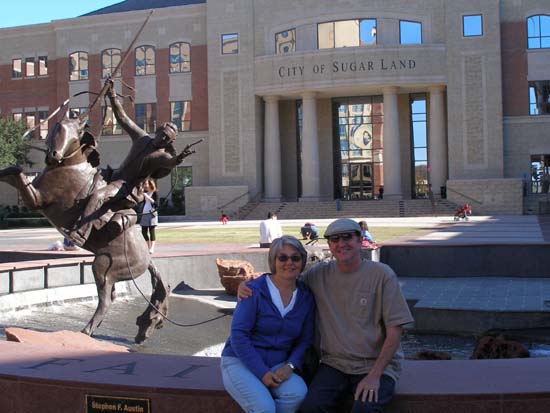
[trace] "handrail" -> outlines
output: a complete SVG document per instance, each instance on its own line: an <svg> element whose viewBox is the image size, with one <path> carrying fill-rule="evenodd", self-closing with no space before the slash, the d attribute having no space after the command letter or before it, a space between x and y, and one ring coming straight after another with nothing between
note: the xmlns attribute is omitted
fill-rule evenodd
<svg viewBox="0 0 550 413"><path fill-rule="evenodd" d="M448 187L447 186L447 191L456 193L457 194L463 197L469 199L467 200L473 201L473 202L478 204L481 205L484 203L480 201L479 201L464 194L458 191L452 189Z"/></svg>
<svg viewBox="0 0 550 413"><path fill-rule="evenodd" d="M225 208L229 205L235 202L241 198L249 194L250 192L251 191L247 191L247 192L240 195L223 205L216 208L220 210Z"/></svg>
<svg viewBox="0 0 550 413"><path fill-rule="evenodd" d="M18 268L16 267L0 270L0 273L8 273L8 294L19 292L31 291L35 289L26 289L19 291L15 291L14 284L14 273L18 271L26 271L43 269L43 289L49 289L49 276L48 271L49 269L66 267L74 267L78 266L80 270L78 284L82 285L86 284L84 277L84 266L91 266L93 262L88 262L84 260L68 263L57 263Z"/></svg>

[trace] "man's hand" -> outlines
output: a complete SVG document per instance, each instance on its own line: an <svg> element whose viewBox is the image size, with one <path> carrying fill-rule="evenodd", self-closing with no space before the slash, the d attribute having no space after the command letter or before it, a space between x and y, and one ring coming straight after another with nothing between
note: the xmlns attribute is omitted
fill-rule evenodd
<svg viewBox="0 0 550 413"><path fill-rule="evenodd" d="M243 281L239 283L237 293L237 297L238 301L248 298L252 296L252 290L245 285L247 284Z"/></svg>
<svg viewBox="0 0 550 413"><path fill-rule="evenodd" d="M274 374L275 373L270 370L269 371L265 373L261 380L264 385L269 388L274 388L279 386L280 382L277 378L276 380Z"/></svg>
<svg viewBox="0 0 550 413"><path fill-rule="evenodd" d="M380 386L380 376L369 373L358 383L355 393L354 398L356 400L367 401L377 403L378 401L378 393Z"/></svg>
<svg viewBox="0 0 550 413"><path fill-rule="evenodd" d="M176 156L178 163L180 163L188 156L196 152L194 150L190 150L186 148Z"/></svg>

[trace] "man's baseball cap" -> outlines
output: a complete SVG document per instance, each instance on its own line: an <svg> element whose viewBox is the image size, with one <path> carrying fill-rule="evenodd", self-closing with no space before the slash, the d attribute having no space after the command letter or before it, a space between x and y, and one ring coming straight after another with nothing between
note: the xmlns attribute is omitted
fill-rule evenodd
<svg viewBox="0 0 550 413"><path fill-rule="evenodd" d="M328 226L324 234L324 237L327 238L333 235L343 233L354 232L361 233L361 229L358 223L352 219L346 218L342 218L334 221Z"/></svg>

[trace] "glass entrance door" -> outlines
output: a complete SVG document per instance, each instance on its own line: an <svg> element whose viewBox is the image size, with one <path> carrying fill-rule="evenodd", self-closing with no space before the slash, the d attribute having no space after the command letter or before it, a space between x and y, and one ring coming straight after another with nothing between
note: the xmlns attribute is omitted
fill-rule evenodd
<svg viewBox="0 0 550 413"><path fill-rule="evenodd" d="M335 170L335 193L337 198L348 200L375 199L378 195L383 184L383 151L382 147L383 125L383 105L381 96L368 96L370 97L351 98L334 102L334 112L337 116L336 121L338 126L335 130L335 147L337 146Z"/></svg>

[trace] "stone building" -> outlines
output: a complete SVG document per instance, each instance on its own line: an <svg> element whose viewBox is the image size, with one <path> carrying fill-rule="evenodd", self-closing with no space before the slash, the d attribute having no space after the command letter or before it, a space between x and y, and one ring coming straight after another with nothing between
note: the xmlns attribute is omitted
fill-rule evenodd
<svg viewBox="0 0 550 413"><path fill-rule="evenodd" d="M204 137L196 153L159 185L161 197L170 197L185 187L186 214L196 217L217 217L221 206L230 212L252 199L270 201L372 200L380 197L382 187L384 199L426 198L429 191L459 203L477 201L476 212L522 214L527 203L537 202L549 185L550 138L550 3L546 0L374 0L367 2L352 0L130 0L72 19L0 30L0 113L35 125L69 96L72 111L83 112L95 96L78 92L99 90L103 79L116 66L147 14L145 10L154 7L155 11L122 70L122 82L116 82L121 94L133 96L134 104L126 100L126 109L144 128L152 131L156 124L171 120L179 125L178 148ZM97 134L103 129L100 148L102 165L117 166L130 146L107 107L90 115L91 130ZM3 186L0 203L17 203L16 192ZM43 168L40 152L32 153L37 163L27 171L34 174ZM48 129L45 124L34 138L38 143Z"/></svg>

